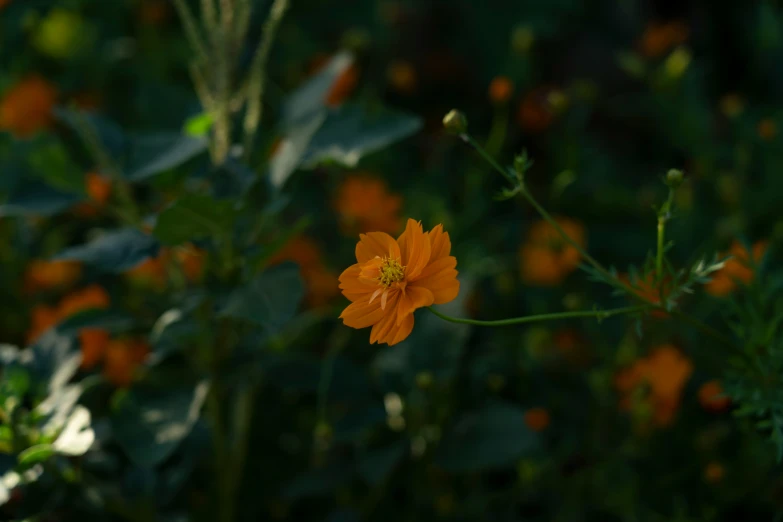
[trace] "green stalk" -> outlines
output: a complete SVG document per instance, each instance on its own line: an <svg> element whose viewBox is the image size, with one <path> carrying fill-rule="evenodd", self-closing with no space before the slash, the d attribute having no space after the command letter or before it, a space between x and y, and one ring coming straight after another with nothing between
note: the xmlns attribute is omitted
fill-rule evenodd
<svg viewBox="0 0 783 522"><path fill-rule="evenodd" d="M480 326L508 326L527 323L548 321L553 320L577 318L597 318L599 321L613 316L636 313L651 310L652 306L644 305L605 310L562 312L527 316L498 320L493 320L487 321L452 317L439 312L431 307L427 307L428 310L440 318L446 321L458 324L466 324Z"/></svg>

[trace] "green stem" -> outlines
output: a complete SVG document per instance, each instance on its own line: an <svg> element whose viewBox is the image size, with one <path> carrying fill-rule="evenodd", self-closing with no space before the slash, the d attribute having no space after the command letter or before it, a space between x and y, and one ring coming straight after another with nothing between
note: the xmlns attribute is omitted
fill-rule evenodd
<svg viewBox="0 0 783 522"><path fill-rule="evenodd" d="M630 297L645 304L650 307L666 312L690 324L709 336L727 346L733 348L734 344L730 339L699 320L682 312L671 313L661 302L657 303L645 297L639 295L631 288L620 281L589 254L563 230L553 217L540 205L525 187L521 185L520 192L535 209L558 233L568 244L577 250L584 259L610 283L626 292ZM496 160L492 157L468 134L461 134L461 138L470 145L491 165L505 178L509 178L508 172L499 165ZM670 191L667 201L661 213L667 220L673 197L673 191ZM485 324L481 322L468 324Z"/></svg>
<svg viewBox="0 0 783 522"><path fill-rule="evenodd" d="M663 269L664 244L665 232L665 219L662 215L658 217L657 234L657 242L656 265L656 277L658 278L662 277Z"/></svg>
<svg viewBox="0 0 783 522"><path fill-rule="evenodd" d="M494 320L486 321L462 318L457 318L446 315L438 311L431 307L427 307L429 311L440 318L449 322L460 324L467 324L479 326L507 326L527 323L576 318L594 318L601 320L617 315L629 314L647 311L654 307L647 305L604 310L576 311L533 315L499 320Z"/></svg>

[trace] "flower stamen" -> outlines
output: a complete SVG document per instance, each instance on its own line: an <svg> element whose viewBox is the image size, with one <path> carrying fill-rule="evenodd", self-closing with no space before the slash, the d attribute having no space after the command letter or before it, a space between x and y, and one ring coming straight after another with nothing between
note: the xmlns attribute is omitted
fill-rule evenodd
<svg viewBox="0 0 783 522"><path fill-rule="evenodd" d="M400 264L398 260L386 257L383 262L380 268L380 272L379 281L384 287L389 288L393 284L401 281L404 279L405 271L404 272L405 267Z"/></svg>

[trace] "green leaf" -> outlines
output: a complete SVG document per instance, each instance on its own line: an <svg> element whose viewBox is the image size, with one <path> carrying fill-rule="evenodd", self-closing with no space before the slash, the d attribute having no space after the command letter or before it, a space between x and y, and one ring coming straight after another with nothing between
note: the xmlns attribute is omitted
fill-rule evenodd
<svg viewBox="0 0 783 522"><path fill-rule="evenodd" d="M202 137L207 135L213 126L214 120L211 114L205 112L196 115L188 119L185 123L183 130L186 135L193 137Z"/></svg>
<svg viewBox="0 0 783 522"><path fill-rule="evenodd" d="M279 188L283 186L290 176L301 164L311 141L326 120L326 112L322 111L305 120L293 124L281 141L279 146L270 160L269 171L269 179L272 186Z"/></svg>
<svg viewBox="0 0 783 522"><path fill-rule="evenodd" d="M238 289L231 294L220 312L221 316L246 320L259 326L269 335L279 332L295 314L303 297L304 289L298 266L292 263L284 263L263 272L252 280L244 287Z"/></svg>
<svg viewBox="0 0 783 522"><path fill-rule="evenodd" d="M346 105L331 113L312 139L302 160L304 168L313 168L325 161L331 160L349 167L355 167L361 158L418 131L422 124L420 117L386 109L370 113L357 105Z"/></svg>
<svg viewBox="0 0 783 522"><path fill-rule="evenodd" d="M76 334L80 330L84 328L100 328L113 333L125 332L134 326L134 319L117 310L92 309L82 311L70 316L62 322L58 324L57 328L59 332L68 335Z"/></svg>
<svg viewBox="0 0 783 522"><path fill-rule="evenodd" d="M447 471L460 472L471 472L504 467L513 467L518 459L534 450L538 443L536 435L528 429L524 421L524 410L512 404L504 402L494 402L479 411L465 414L450 431L445 434L435 456L435 462Z"/></svg>
<svg viewBox="0 0 783 522"><path fill-rule="evenodd" d="M285 101L282 112L282 124L288 129L293 125L311 118L325 108L325 102L329 92L337 79L351 66L354 60L350 53L343 51L334 56L316 75L289 95Z"/></svg>
<svg viewBox="0 0 783 522"><path fill-rule="evenodd" d="M84 199L83 195L62 191L42 182L35 180L30 180L17 185L5 203L0 206L0 217L11 216L51 216L67 209Z"/></svg>
<svg viewBox="0 0 783 522"><path fill-rule="evenodd" d="M211 236L223 236L229 232L234 223L237 213L233 202L226 200L215 200L209 196L203 195L191 194L183 197L176 201L159 215L153 233L163 244L174 245Z"/></svg>
<svg viewBox="0 0 783 522"><path fill-rule="evenodd" d="M19 466L24 469L31 467L36 464L45 462L55 454L55 448L50 444L40 444L28 448L20 453L17 458Z"/></svg>
<svg viewBox="0 0 783 522"><path fill-rule="evenodd" d="M34 175L53 187L62 191L79 194L84 192L84 172L71 159L62 143L52 140L47 140L36 148L34 154L30 155L28 162Z"/></svg>
<svg viewBox="0 0 783 522"><path fill-rule="evenodd" d="M127 454L139 467L153 467L167 458L190 432L199 417L201 408L209 390L209 382L203 381L191 388L178 387L174 388L149 385L133 387L121 401L119 407L111 414L111 423L116 439Z"/></svg>
<svg viewBox="0 0 783 522"><path fill-rule="evenodd" d="M188 136L177 133L160 133L137 137L131 140L127 169L127 178L132 181L141 181L179 166L191 159L205 152L208 146L208 142L206 138Z"/></svg>
<svg viewBox="0 0 783 522"><path fill-rule="evenodd" d="M54 257L54 260L69 260L80 261L93 266L103 271L116 273L123 272L137 265L146 259L158 255L159 243L152 237L136 229L130 228L125 228L106 233L98 237L87 244L67 249Z"/></svg>

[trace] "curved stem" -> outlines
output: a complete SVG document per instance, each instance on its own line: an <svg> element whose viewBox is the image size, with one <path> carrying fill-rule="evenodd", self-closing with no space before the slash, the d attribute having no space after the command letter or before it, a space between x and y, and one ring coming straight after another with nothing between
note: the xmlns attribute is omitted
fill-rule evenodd
<svg viewBox="0 0 783 522"><path fill-rule="evenodd" d="M498 320L492 320L486 321L463 318L452 317L439 312L431 307L427 307L428 310L440 318L446 321L459 324L467 324L479 326L507 326L520 324L553 320L576 318L595 318L601 320L617 315L630 314L650 310L654 307L647 305L603 310L577 311L534 315Z"/></svg>
<svg viewBox="0 0 783 522"><path fill-rule="evenodd" d="M610 283L617 287L622 289L631 297L651 308L661 310L690 324L705 334L729 347L734 347L734 343L727 337L698 319L679 311L673 312L669 310L660 302L656 302L638 294L631 288L621 282L595 259L585 251L583 247L573 240L556 221L538 202L520 181L520 192L530 204L558 233L569 245L576 249L583 258ZM505 170L468 134L462 134L461 138L470 145L491 165L505 178L509 179L509 173ZM671 191L667 203L670 206L673 195ZM486 324L486 322L467 323L470 324ZM534 318L546 316L530 316ZM515 323L504 323L499 324L517 324Z"/></svg>

